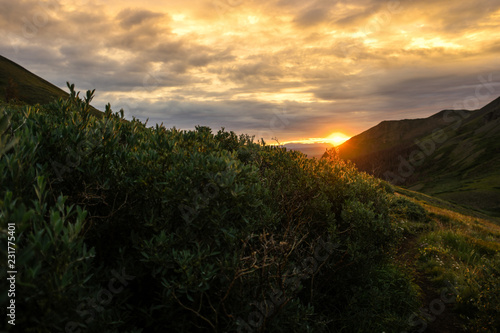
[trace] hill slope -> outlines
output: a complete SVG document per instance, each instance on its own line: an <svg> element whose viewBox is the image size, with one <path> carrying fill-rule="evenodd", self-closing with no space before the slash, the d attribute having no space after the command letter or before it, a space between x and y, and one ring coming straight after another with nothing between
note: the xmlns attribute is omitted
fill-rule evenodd
<svg viewBox="0 0 500 333"><path fill-rule="evenodd" d="M474 111L460 110L445 110L425 119L420 119L393 121L385 121L349 140L339 147L341 157L351 160L362 170L397 184L401 185L485 212L495 216L500 216L500 175L498 171L500 166L500 97L479 110Z"/></svg>
<svg viewBox="0 0 500 333"><path fill-rule="evenodd" d="M66 98L70 95L56 86L40 77L14 62L0 55L0 101L6 101L9 97L21 102L31 105L38 104L47 104L59 98ZM91 106L90 111L94 116L101 117L103 113Z"/></svg>
<svg viewBox="0 0 500 333"><path fill-rule="evenodd" d="M12 61L0 55L0 99L5 100L5 90L9 84L9 79L12 79L17 87L17 98L21 101L31 104L37 104L35 103L46 104L60 97L67 97L68 94L54 85L29 71Z"/></svg>

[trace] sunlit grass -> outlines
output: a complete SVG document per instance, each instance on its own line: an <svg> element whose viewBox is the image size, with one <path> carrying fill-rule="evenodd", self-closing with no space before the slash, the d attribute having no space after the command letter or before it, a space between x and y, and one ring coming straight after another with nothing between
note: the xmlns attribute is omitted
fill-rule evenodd
<svg viewBox="0 0 500 333"><path fill-rule="evenodd" d="M455 285L459 293L455 309L466 322L469 330L474 332L489 331L497 324L496 319L500 313L499 284L498 268L500 261L500 226L486 219L474 217L443 208L434 206L413 198L406 198L419 204L427 211L429 219L423 226L422 222L406 221L400 224L406 231L417 235L417 269L424 273L438 291L444 288L448 281Z"/></svg>

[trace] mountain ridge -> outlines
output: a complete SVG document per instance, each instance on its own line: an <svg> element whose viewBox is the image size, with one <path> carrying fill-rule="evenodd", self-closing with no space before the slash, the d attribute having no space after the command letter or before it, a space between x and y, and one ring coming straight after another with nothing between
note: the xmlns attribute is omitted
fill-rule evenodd
<svg viewBox="0 0 500 333"><path fill-rule="evenodd" d="M497 171L500 167L500 97L477 110L443 110L426 118L385 121L355 136L339 147L340 156L355 163L359 169L396 184L401 185L497 216L500 214L500 178Z"/></svg>

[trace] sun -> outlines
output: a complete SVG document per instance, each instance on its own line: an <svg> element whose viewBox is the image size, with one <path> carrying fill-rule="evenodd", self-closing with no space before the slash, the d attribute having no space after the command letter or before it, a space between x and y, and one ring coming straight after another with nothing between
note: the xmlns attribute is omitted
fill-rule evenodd
<svg viewBox="0 0 500 333"><path fill-rule="evenodd" d="M346 141L350 139L350 137L340 132L334 132L324 139L325 141L334 145L334 146L338 146L342 144Z"/></svg>
<svg viewBox="0 0 500 333"><path fill-rule="evenodd" d="M297 139L289 141L280 142L279 144L283 145L288 144L320 144L324 145L325 144L329 144L334 146L338 146L342 144L351 138L345 134L341 132L334 132L328 136L320 138L316 137L304 139ZM272 142L271 145L275 145Z"/></svg>

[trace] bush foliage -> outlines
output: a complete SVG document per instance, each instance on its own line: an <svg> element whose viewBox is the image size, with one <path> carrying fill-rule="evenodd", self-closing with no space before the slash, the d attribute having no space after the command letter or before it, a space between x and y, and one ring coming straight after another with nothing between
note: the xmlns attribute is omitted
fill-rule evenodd
<svg viewBox="0 0 500 333"><path fill-rule="evenodd" d="M300 153L254 141L252 137L200 126L190 132L160 125L149 127L137 120L125 121L123 111L114 113L108 104L104 118L95 118L89 111L93 93L89 91L82 100L71 85L71 96L43 106L3 106L2 113L11 123L3 132L0 164L1 252L6 256L7 223L15 222L17 239L17 323L27 332L153 332L171 330L175 332L227 332L292 331L296 332L402 330L416 303L416 295L408 278L388 262L397 237L389 211L392 194L385 183L356 170L354 166L337 158L333 152L321 160L309 159ZM404 209L422 219L422 212L407 203ZM7 298L2 294L1 305L5 310Z"/></svg>

